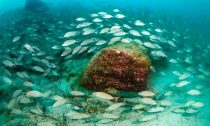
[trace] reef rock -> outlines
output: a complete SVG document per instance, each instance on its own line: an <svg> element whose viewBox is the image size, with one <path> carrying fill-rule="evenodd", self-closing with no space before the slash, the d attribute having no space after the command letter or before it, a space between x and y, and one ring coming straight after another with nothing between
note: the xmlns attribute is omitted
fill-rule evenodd
<svg viewBox="0 0 210 126"><path fill-rule="evenodd" d="M25 4L25 8L28 10L38 11L45 10L47 9L47 5L43 2L40 0L27 0Z"/></svg>
<svg viewBox="0 0 210 126"><path fill-rule="evenodd" d="M100 51L92 58L87 66L86 70L85 70L81 80L81 83L85 88L98 91L103 91L111 88L123 91L142 91L147 89L147 81L150 69L150 61L145 52L139 45L133 44L120 44L105 48Z"/></svg>

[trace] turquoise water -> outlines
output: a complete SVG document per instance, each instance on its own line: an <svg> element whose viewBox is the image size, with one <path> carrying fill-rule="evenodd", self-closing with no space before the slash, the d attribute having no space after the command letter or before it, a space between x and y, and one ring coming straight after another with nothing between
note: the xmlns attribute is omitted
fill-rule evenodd
<svg viewBox="0 0 210 126"><path fill-rule="evenodd" d="M210 64L209 60L210 56L210 29L210 8L209 10L210 3L206 0L187 0L183 1L149 0L151 1L142 0L136 1L120 0L116 2L109 0L57 0L53 1L47 0L43 0L44 8L25 8L25 0L18 0L15 2L11 0L0 0L0 78L0 124L7 126L23 125L32 126L36 125L40 126L47 125L65 126L96 125L118 125L123 126L132 125L142 126L146 125L151 126L208 126L210 123L210 97L208 93L210 90ZM121 43L136 43L146 49L148 57L151 61L151 72L148 79L148 91L154 92L154 96L149 96L149 98L138 94L140 92L129 92L112 90L107 92L112 99L102 98L103 94L95 95L97 91L88 90L80 86L81 76L90 60L97 52L104 48ZM64 44L67 40L71 40L71 44Z"/></svg>

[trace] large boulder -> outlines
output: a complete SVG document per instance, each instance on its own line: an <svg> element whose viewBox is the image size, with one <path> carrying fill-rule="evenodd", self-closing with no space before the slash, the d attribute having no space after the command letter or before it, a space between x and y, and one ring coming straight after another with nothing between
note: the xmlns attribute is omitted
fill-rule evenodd
<svg viewBox="0 0 210 126"><path fill-rule="evenodd" d="M26 0L25 7L27 10L38 11L43 11L47 9L47 5L41 0Z"/></svg>
<svg viewBox="0 0 210 126"><path fill-rule="evenodd" d="M105 48L100 51L92 58L83 74L81 81L82 84L85 88L98 91L103 91L107 89L112 89L112 88L123 91L142 91L147 89L147 81L150 69L150 61L143 49L138 45L134 44L120 44L118 45L117 45Z"/></svg>

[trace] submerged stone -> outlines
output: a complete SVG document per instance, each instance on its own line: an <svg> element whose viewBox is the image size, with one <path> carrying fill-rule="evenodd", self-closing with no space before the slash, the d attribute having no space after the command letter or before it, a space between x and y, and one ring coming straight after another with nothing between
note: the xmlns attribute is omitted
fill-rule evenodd
<svg viewBox="0 0 210 126"><path fill-rule="evenodd" d="M128 43L130 44L120 44L108 47L103 49L96 54L91 60L86 69L84 73L81 81L82 85L88 89L100 91L102 91L108 88L113 88L118 90L127 91L142 91L147 89L147 84L146 84L150 69L150 61L145 52L139 45Z"/></svg>
<svg viewBox="0 0 210 126"><path fill-rule="evenodd" d="M47 9L47 5L43 2L40 0L27 0L25 4L25 8L28 10L32 10L34 11L37 10L35 11L40 10L46 10Z"/></svg>

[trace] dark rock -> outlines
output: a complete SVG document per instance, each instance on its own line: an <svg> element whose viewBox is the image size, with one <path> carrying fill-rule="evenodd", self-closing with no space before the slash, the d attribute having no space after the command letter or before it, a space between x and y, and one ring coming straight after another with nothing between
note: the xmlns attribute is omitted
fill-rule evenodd
<svg viewBox="0 0 210 126"><path fill-rule="evenodd" d="M29 10L36 11L40 10L44 10L47 9L47 5L43 2L40 0L27 0L25 6L26 9Z"/></svg>

